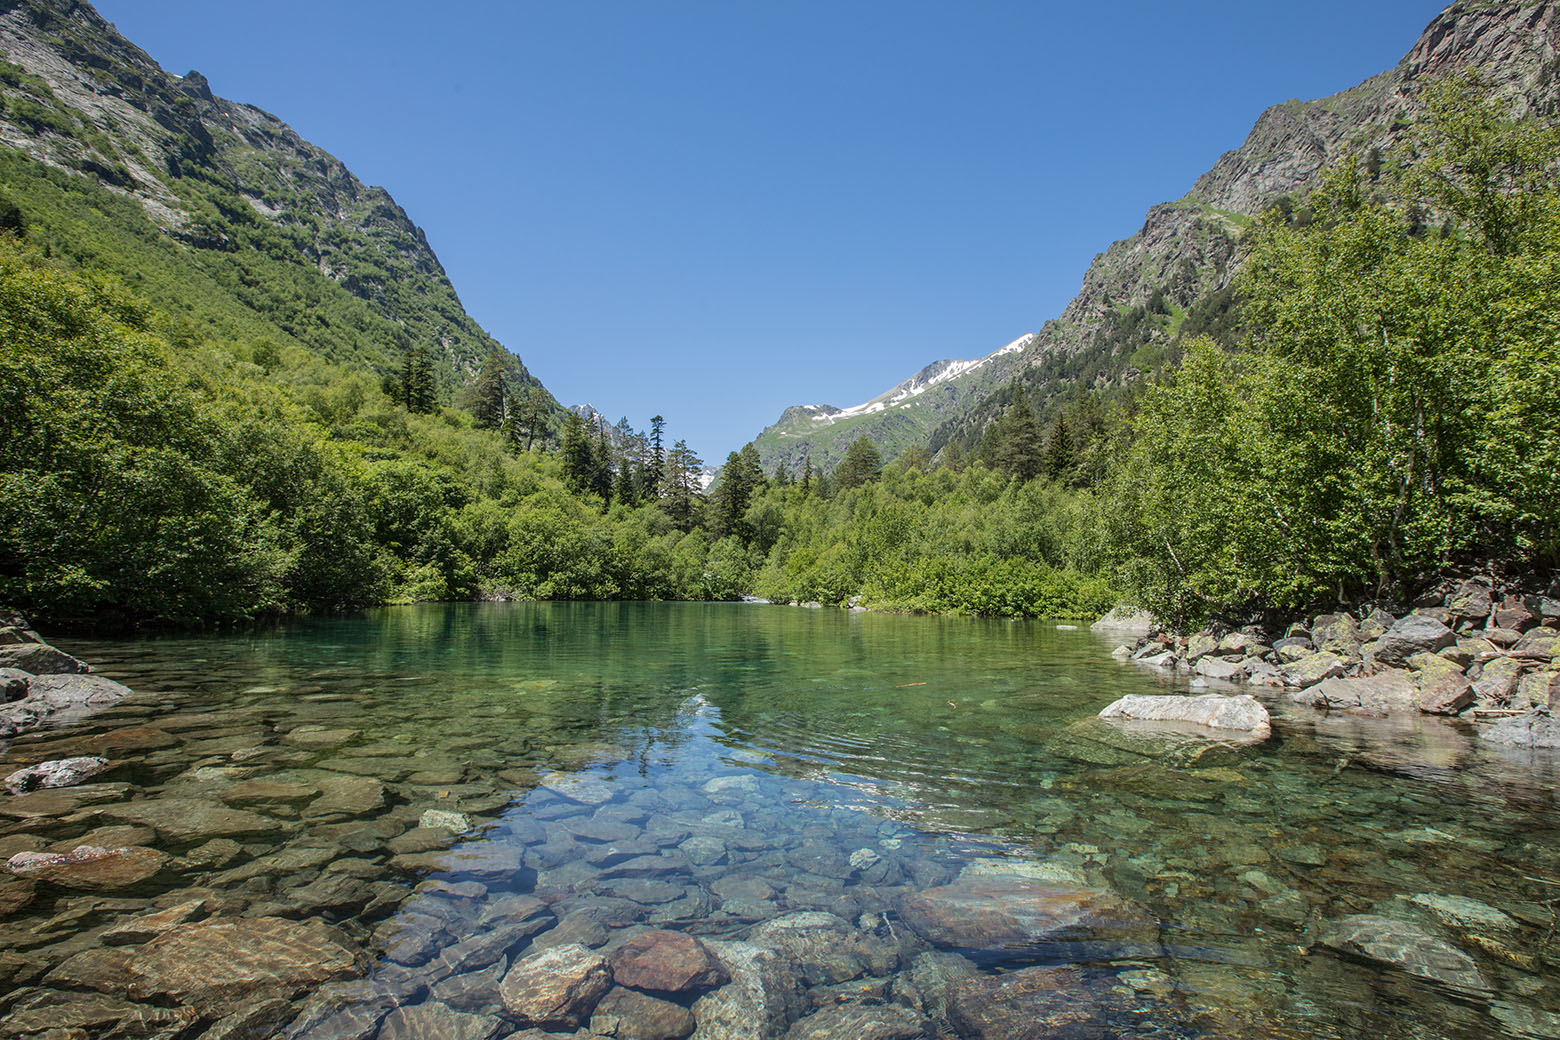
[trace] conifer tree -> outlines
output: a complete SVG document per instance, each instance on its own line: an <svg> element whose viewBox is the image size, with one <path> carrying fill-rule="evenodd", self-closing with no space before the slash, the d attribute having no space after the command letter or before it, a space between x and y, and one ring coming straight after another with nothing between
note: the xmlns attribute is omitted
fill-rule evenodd
<svg viewBox="0 0 1560 1040"><path fill-rule="evenodd" d="M835 472L833 480L833 494L839 493L879 479L882 467L881 454L869 438L863 436L858 438L850 444L840 465Z"/></svg>
<svg viewBox="0 0 1560 1040"><path fill-rule="evenodd" d="M565 417L561 446L565 482L575 491L582 492L590 488L593 483L595 460L588 429L579 415L571 411Z"/></svg>
<svg viewBox="0 0 1560 1040"><path fill-rule="evenodd" d="M1054 479L1061 479L1068 475L1072 465L1074 450L1065 414L1058 414L1051 428L1045 451L1045 466L1047 475Z"/></svg>
<svg viewBox="0 0 1560 1040"><path fill-rule="evenodd" d="M721 481L715 492L713 525L717 537L737 536L745 545L751 541L752 531L744 518L754 495L763 489L765 478L759 465L757 450L751 442L739 452L730 453L723 468Z"/></svg>
<svg viewBox="0 0 1560 1040"><path fill-rule="evenodd" d="M663 445L664 418L658 414L651 417L650 450L650 482L654 495L660 496L665 478L665 457Z"/></svg>
<svg viewBox="0 0 1560 1040"><path fill-rule="evenodd" d="M492 429L502 428L508 410L508 388L504 377L502 363L497 352L491 352L484 360L472 390L473 413L479 425Z"/></svg>
<svg viewBox="0 0 1560 1040"><path fill-rule="evenodd" d="M1026 396L1016 382L1010 390L1010 402L999 420L988 431L982 441L980 455L982 462L1022 481L1033 479L1040 471L1042 464L1042 435Z"/></svg>
<svg viewBox="0 0 1560 1040"><path fill-rule="evenodd" d="M691 531L696 524L696 512L699 494L698 473L704 464L683 439L679 439L665 458L664 467L665 475L662 506L681 531Z"/></svg>
<svg viewBox="0 0 1560 1040"><path fill-rule="evenodd" d="M431 413L436 408L435 385L432 357L425 346L417 345L408 352L404 359L401 380L401 402L411 413Z"/></svg>

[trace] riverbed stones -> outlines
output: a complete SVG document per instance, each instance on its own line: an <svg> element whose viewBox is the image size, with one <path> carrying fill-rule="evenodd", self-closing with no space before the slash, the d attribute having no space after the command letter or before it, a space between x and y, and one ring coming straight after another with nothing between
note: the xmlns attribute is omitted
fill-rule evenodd
<svg viewBox="0 0 1560 1040"><path fill-rule="evenodd" d="M151 827L165 840L177 842L191 842L214 838L235 838L274 834L279 828L275 819L247 810L232 808L195 798L168 797L138 801L105 807L101 812L110 818Z"/></svg>
<svg viewBox="0 0 1560 1040"><path fill-rule="evenodd" d="M540 786L547 791L574 802L587 805L602 805L612 800L615 794L615 790L612 785L597 777L585 775L575 775L559 772L554 772L542 777Z"/></svg>
<svg viewBox="0 0 1560 1040"><path fill-rule="evenodd" d="M618 1040L680 1040L693 1032L696 1025L692 1012L682 1005L641 992L619 986L609 991L596 1006L589 1020L590 1031L598 1036L614 1037Z"/></svg>
<svg viewBox="0 0 1560 1040"><path fill-rule="evenodd" d="M712 941L707 945L730 976L730 982L699 997L691 1007L697 1024L695 1040L773 1040L783 1034L791 1022L800 1017L806 1006L800 975L794 962L782 952L744 942Z"/></svg>
<svg viewBox="0 0 1560 1040"><path fill-rule="evenodd" d="M175 927L198 919L203 913L207 901L204 897L178 903L173 906L147 912L126 918L104 932L100 939L106 946L140 945L153 939Z"/></svg>
<svg viewBox="0 0 1560 1040"><path fill-rule="evenodd" d="M976 1040L1026 1040L1050 1037L1109 1037L1102 1008L1086 993L1084 979L1075 969L1060 967L1034 967L998 975L979 975L964 980L953 987L948 996L949 1020L961 1036Z"/></svg>
<svg viewBox="0 0 1560 1040"><path fill-rule="evenodd" d="M11 794L17 795L40 789L69 787L79 784L105 770L109 764L108 759L95 756L82 756L48 761L14 771L5 778L4 785Z"/></svg>
<svg viewBox="0 0 1560 1040"><path fill-rule="evenodd" d="M431 1000L414 1006L396 1008L385 1017L378 1032L378 1040L487 1040L500 1030L501 1022L496 1016L472 1014L458 1011L440 1002Z"/></svg>
<svg viewBox="0 0 1560 1040"><path fill-rule="evenodd" d="M317 785L320 795L308 807L308 814L312 816L334 815L363 816L383 808L385 804L385 786L380 780L369 776L338 776L320 780Z"/></svg>
<svg viewBox="0 0 1560 1040"><path fill-rule="evenodd" d="M1364 913L1343 918L1332 933L1323 940L1325 945L1344 953L1389 966L1416 976L1468 993L1487 993L1491 988L1470 956L1415 924Z"/></svg>
<svg viewBox="0 0 1560 1040"><path fill-rule="evenodd" d="M527 955L512 965L500 984L500 995L507 1013L520 1024L549 1028L578 1029L612 984L606 959L600 954L579 944L564 944Z"/></svg>
<svg viewBox="0 0 1560 1040"><path fill-rule="evenodd" d="M287 997L329 980L355 974L360 970L360 953L344 932L316 918L300 921L271 917L219 919L177 926L140 948L130 963L130 996L136 1000L164 999L214 1012L243 999L265 996Z"/></svg>
<svg viewBox="0 0 1560 1040"><path fill-rule="evenodd" d="M1197 696L1145 696L1131 695L1118 699L1099 713L1100 718L1132 719L1147 722L1166 722L1192 724L1216 730L1235 731L1257 739L1265 739L1271 732L1268 711L1250 695L1230 696L1209 694Z"/></svg>
<svg viewBox="0 0 1560 1040"><path fill-rule="evenodd" d="M894 1004L841 1004L823 1008L794 1023L785 1035L785 1040L914 1040L931 1035L931 1024L927 1018L909 1008Z"/></svg>
<svg viewBox="0 0 1560 1040"><path fill-rule="evenodd" d="M613 977L620 985L653 992L680 993L696 992L722 985L728 980L728 973L699 939L680 931L656 929L633 937L613 952L611 962Z"/></svg>
<svg viewBox="0 0 1560 1040"><path fill-rule="evenodd" d="M300 807L307 804L320 795L320 790L312 785L265 778L240 781L222 793L222 800L231 805L240 807L249 806L287 806Z"/></svg>
<svg viewBox="0 0 1560 1040"><path fill-rule="evenodd" d="M1149 946L1157 942L1157 929L1137 910L1110 890L1094 887L1043 883L1019 877L973 875L956 878L952 883L907 895L900 903L900 917L919 935L938 946L969 952L1012 955L1015 951L1056 942L1101 941Z"/></svg>
<svg viewBox="0 0 1560 1040"><path fill-rule="evenodd" d="M154 849L142 847L128 847L112 849L83 845L68 853L19 853L6 862L7 869L23 877L68 888L90 890L111 890L131 887L159 874L170 861L167 855Z"/></svg>

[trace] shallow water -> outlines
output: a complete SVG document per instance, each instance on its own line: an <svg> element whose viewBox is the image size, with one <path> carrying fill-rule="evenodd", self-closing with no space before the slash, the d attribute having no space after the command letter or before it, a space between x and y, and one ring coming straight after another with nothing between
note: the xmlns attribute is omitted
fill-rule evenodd
<svg viewBox="0 0 1560 1040"><path fill-rule="evenodd" d="M130 915L205 898L197 916L324 917L364 949L369 980L296 1000L287 1036L370 1036L388 1008L436 1000L478 1016L498 1013L497 978L529 952L566 939L609 950L648 926L687 931L711 940L786 946L785 997L746 1033L723 1026L688 992L702 1037L806 1033L828 1008L910 1008L924 1036L1425 1037L1560 1036L1554 912L1560 890L1554 763L1518 761L1481 747L1462 723L1277 712L1274 740L1253 748L1159 743L1080 722L1122 694L1177 690L1177 682L1112 659L1101 638L1048 624L886 616L751 605L502 604L416 606L244 635L60 644L138 690L136 698L81 725L22 736L3 757L0 770L104 748L116 764L78 799L0 804L0 853L112 839L173 855L166 870L134 888L106 891L0 884L0 981L10 978L0 1033L77 1021L69 1007L104 992L119 1000L142 937L116 938L112 965L81 957ZM905 910L908 897L983 877L1109 893L1117 919L1027 941L942 938ZM1328 944L1353 914L1407 922L1423 940L1407 961L1452 951L1472 966L1451 983ZM531 894L551 928L467 957L460 946ZM189 805L239 809L241 820L206 826ZM178 798L182 819L147 817L138 804ZM788 918L802 937L779 942L769 921ZM113 1022L82 1022L89 1035L108 1035ZM148 1007L179 1001L137 991Z"/></svg>

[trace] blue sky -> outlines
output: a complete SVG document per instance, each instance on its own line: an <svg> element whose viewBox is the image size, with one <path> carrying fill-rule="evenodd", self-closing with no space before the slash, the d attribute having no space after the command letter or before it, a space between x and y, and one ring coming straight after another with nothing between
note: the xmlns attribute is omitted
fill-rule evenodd
<svg viewBox="0 0 1560 1040"><path fill-rule="evenodd" d="M1149 205L1178 197L1275 102L1339 91L1395 64L1443 5L1435 0L1066 4L881 0L456 2L323 0L233 4L196 0L98 0L99 11L172 73L201 70L218 94L269 110L392 195L425 230L468 310L567 403L589 402L642 428L657 413L709 461L718 462L794 403L858 404L934 359L982 356L1061 312L1095 253L1138 228Z"/></svg>

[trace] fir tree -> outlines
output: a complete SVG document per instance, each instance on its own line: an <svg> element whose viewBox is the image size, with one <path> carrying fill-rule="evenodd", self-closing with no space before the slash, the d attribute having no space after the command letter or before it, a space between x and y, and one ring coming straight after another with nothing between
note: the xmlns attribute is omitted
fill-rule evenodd
<svg viewBox="0 0 1560 1040"><path fill-rule="evenodd" d="M1045 450L1045 466L1047 475L1054 479L1063 479L1069 472L1073 462L1074 449L1065 414L1058 414L1052 426Z"/></svg>
<svg viewBox="0 0 1560 1040"><path fill-rule="evenodd" d="M565 480L570 488L578 492L582 492L592 487L595 468L595 454L592 449L589 432L580 416L571 411L566 414L561 442L561 451Z"/></svg>
<svg viewBox="0 0 1560 1040"><path fill-rule="evenodd" d="M881 454L869 438L864 436L858 438L850 444L840 465L835 472L833 480L833 493L836 494L878 480L881 474L882 464Z"/></svg>
<svg viewBox="0 0 1560 1040"><path fill-rule="evenodd" d="M436 406L432 356L425 346L417 345L408 352L403 363L400 390L400 401L411 413L432 413Z"/></svg>
<svg viewBox="0 0 1560 1040"><path fill-rule="evenodd" d="M759 465L757 450L750 442L739 452L730 453L723 468L720 484L715 491L713 524L717 537L735 536L745 544L751 542L752 532L745 519L747 510L755 494L763 489L765 479Z"/></svg>
<svg viewBox="0 0 1560 1040"><path fill-rule="evenodd" d="M656 415L651 417L650 450L650 477L654 495L659 496L662 492L665 476L665 457L663 445L663 434L665 422L662 416Z"/></svg>
<svg viewBox="0 0 1560 1040"><path fill-rule="evenodd" d="M679 439L665 456L664 465L665 474L662 507L681 531L690 531L697 525L696 513L699 497L698 473L704 464L683 439Z"/></svg>
<svg viewBox="0 0 1560 1040"><path fill-rule="evenodd" d="M1022 481L1033 479L1040 471L1042 464L1042 435L1026 396L1016 382L1010 390L1011 401L996 424L989 429L982 441L980 453L981 460L990 466Z"/></svg>
<svg viewBox="0 0 1560 1040"><path fill-rule="evenodd" d="M508 391L500 358L497 352L492 352L485 359L472 389L473 413L479 425L491 429L500 429L503 425L507 414Z"/></svg>

